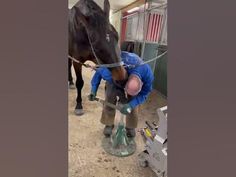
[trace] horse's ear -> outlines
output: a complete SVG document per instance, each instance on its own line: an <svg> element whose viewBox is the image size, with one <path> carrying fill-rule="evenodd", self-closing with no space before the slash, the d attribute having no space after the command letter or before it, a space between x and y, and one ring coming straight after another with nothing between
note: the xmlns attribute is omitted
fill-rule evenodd
<svg viewBox="0 0 236 177"><path fill-rule="evenodd" d="M83 23L82 24L86 27L88 27L88 17L83 14L80 10L79 8L75 7L76 15L79 21Z"/></svg>
<svg viewBox="0 0 236 177"><path fill-rule="evenodd" d="M104 12L107 19L109 20L110 9L110 5L109 0L104 0Z"/></svg>
<svg viewBox="0 0 236 177"><path fill-rule="evenodd" d="M91 11L89 7L91 3L92 0L79 0L75 6L80 10L83 15L87 16L91 15Z"/></svg>

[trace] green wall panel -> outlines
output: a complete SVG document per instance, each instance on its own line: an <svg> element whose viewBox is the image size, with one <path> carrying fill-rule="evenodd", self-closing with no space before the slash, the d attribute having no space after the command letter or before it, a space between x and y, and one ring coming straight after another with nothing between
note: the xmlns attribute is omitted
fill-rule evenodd
<svg viewBox="0 0 236 177"><path fill-rule="evenodd" d="M155 62L155 61L149 63L154 73L154 77L155 77L153 84L153 88L157 90L165 96L167 96L167 54L166 54L163 56ZM167 46L160 45L152 43L146 43L145 46L144 54L143 58L145 62L146 61L153 58L157 56L157 52L158 52L158 56L167 50Z"/></svg>

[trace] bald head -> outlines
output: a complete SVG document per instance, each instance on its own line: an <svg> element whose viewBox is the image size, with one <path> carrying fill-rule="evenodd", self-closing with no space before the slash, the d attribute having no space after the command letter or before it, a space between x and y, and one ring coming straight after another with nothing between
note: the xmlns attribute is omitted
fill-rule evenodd
<svg viewBox="0 0 236 177"><path fill-rule="evenodd" d="M142 82L138 76L133 74L134 75L130 75L127 82L125 88L125 92L126 90L127 94L133 96L138 95L138 94L141 90L143 82L142 84Z"/></svg>

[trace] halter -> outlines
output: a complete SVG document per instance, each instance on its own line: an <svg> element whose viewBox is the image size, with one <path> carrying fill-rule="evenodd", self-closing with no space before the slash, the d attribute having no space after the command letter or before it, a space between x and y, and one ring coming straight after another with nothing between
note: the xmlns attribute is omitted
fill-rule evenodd
<svg viewBox="0 0 236 177"><path fill-rule="evenodd" d="M68 54L68 58L69 58L75 62L80 64L86 67L87 68L91 68L92 70L96 70L96 68L101 67L105 67L107 66L111 68L113 67L117 67L117 65L116 65L117 63L111 64L107 64L92 66L88 64L86 64L74 58L69 55ZM120 63L126 68L135 68L135 67L149 63L158 59L167 53L167 51L165 51L165 52L156 57L149 60L141 63L137 65L135 65L123 64L125 63L121 61Z"/></svg>
<svg viewBox="0 0 236 177"><path fill-rule="evenodd" d="M90 46L91 46L92 52L98 64L97 67L101 67L112 68L122 66L124 65L123 61L118 62L109 64L100 64L99 60L96 54L92 44L91 41L90 36L89 38L89 34L86 27L85 27L89 42Z"/></svg>

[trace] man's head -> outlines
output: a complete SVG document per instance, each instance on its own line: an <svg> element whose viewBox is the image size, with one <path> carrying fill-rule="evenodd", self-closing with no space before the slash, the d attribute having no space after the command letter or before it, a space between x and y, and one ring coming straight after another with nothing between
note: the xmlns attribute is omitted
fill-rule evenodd
<svg viewBox="0 0 236 177"><path fill-rule="evenodd" d="M134 74L133 74L131 75L130 75L126 84L125 89L126 93L131 96L134 96L139 95L137 94L141 91L143 83L142 82L140 78L138 78L140 77Z"/></svg>

